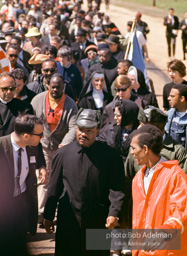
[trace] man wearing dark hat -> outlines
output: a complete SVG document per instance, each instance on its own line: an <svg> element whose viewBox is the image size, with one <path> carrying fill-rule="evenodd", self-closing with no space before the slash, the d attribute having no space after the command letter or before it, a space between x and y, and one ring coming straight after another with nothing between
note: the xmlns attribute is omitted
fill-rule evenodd
<svg viewBox="0 0 187 256"><path fill-rule="evenodd" d="M50 233L54 233L53 221L58 201L59 202L57 220L56 244L55 255L75 255L79 256L94 255L109 255L109 251L86 251L86 239L85 235L86 229L102 229L107 228L112 229L117 225L124 199L124 191L125 187L122 161L117 152L113 149L104 143L95 140L99 132L100 120L100 112L88 109L80 109L77 115L77 140L65 146L58 150L53 160L52 171L48 193L48 198L45 207L44 215L46 232Z"/></svg>
<svg viewBox="0 0 187 256"><path fill-rule="evenodd" d="M167 123L168 117L164 112L157 108L152 106L148 106L147 108L139 110L138 119L140 121L141 125L150 124L155 126L161 130L163 134L163 147L160 154L164 159L169 160L178 160L179 164L179 165L185 172L187 175L187 155L184 147L180 144L174 140L172 138L170 135L164 132L164 128L166 123ZM135 160L130 153L125 164L125 173L132 179L136 173L141 167L137 164Z"/></svg>
<svg viewBox="0 0 187 256"><path fill-rule="evenodd" d="M105 75L105 79L107 88L109 93L111 93L111 86L113 81L114 81L118 74L117 73L117 67L118 63L116 59L113 57L108 45L109 44L103 43L98 45L98 54L99 62L91 66L88 70L86 81L86 85L91 78L92 73L95 71L100 71L104 73Z"/></svg>
<svg viewBox="0 0 187 256"><path fill-rule="evenodd" d="M110 34L110 36L104 41L108 44L113 57L119 62L120 61L124 59L125 53L125 52L120 49L120 44L119 37L117 36L118 35Z"/></svg>
<svg viewBox="0 0 187 256"><path fill-rule="evenodd" d="M89 41L89 40L86 39L87 33L88 32L84 29L80 28L77 33L75 37L76 41L71 44L71 48L74 50L78 50L80 54L80 60L85 58L87 57L85 53L84 54L84 50L90 45L95 43Z"/></svg>

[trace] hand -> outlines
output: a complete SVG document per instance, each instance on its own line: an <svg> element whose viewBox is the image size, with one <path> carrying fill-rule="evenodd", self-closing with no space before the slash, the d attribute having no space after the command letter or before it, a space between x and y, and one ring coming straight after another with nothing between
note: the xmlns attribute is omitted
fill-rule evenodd
<svg viewBox="0 0 187 256"><path fill-rule="evenodd" d="M46 170L45 167L43 167L39 169L39 174L38 179L40 182L40 184L45 184L47 181L47 177L48 175Z"/></svg>
<svg viewBox="0 0 187 256"><path fill-rule="evenodd" d="M58 147L59 148L63 147L64 145L63 144L59 144Z"/></svg>
<svg viewBox="0 0 187 256"><path fill-rule="evenodd" d="M150 61L149 57L146 57L146 63L149 63Z"/></svg>
<svg viewBox="0 0 187 256"><path fill-rule="evenodd" d="M54 231L54 226L53 221L48 220L44 219L44 225L45 229L48 234L52 234Z"/></svg>
<svg viewBox="0 0 187 256"><path fill-rule="evenodd" d="M106 221L106 225L105 223L106 228L111 229L115 228L118 224L118 218L117 217L109 216Z"/></svg>

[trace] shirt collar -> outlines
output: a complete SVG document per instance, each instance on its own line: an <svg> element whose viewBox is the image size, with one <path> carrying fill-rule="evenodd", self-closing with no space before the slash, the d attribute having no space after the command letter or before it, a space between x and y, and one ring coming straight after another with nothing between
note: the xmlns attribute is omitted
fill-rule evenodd
<svg viewBox="0 0 187 256"><path fill-rule="evenodd" d="M14 151L18 151L20 149L20 145L19 147L18 145L15 141L13 137L13 135L11 132L11 143L13 147ZM23 150L25 150L25 147L22 147Z"/></svg>

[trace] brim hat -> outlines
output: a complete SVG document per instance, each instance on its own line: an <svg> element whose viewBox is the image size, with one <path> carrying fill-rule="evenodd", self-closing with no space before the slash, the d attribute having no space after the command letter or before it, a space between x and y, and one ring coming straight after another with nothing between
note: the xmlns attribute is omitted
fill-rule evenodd
<svg viewBox="0 0 187 256"><path fill-rule="evenodd" d="M29 59L28 63L31 65L33 65L42 64L44 60L45 61L47 59L49 59L49 56L45 54L35 54Z"/></svg>
<svg viewBox="0 0 187 256"><path fill-rule="evenodd" d="M25 34L26 37L39 36L41 35L37 27L31 27L33 28L29 28L28 33Z"/></svg>
<svg viewBox="0 0 187 256"><path fill-rule="evenodd" d="M108 38L109 39L104 40L107 42L105 43L112 44L119 44L119 37L117 35L111 34L110 35Z"/></svg>
<svg viewBox="0 0 187 256"><path fill-rule="evenodd" d="M148 106L144 109L140 109L138 115L138 120L142 122L143 123L166 123L168 119L168 115L166 114L161 110L160 109L153 106Z"/></svg>

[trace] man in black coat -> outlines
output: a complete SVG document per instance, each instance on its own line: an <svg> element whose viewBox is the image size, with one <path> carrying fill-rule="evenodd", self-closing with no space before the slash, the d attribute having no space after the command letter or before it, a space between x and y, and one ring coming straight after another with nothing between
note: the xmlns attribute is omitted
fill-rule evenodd
<svg viewBox="0 0 187 256"><path fill-rule="evenodd" d="M168 56L171 57L171 45L172 43L173 57L175 57L175 56L176 38L178 33L179 25L179 21L177 16L174 16L174 10L173 8L169 8L168 16L164 17L164 26L166 26L166 36L168 48Z"/></svg>
<svg viewBox="0 0 187 256"><path fill-rule="evenodd" d="M77 141L71 143L58 150L53 160L52 169L52 173L48 191L48 197L44 211L45 225L46 231L51 234L54 230L53 221L58 201L59 202L57 220L56 245L55 255L75 255L79 256L94 255L109 255L109 251L86 251L86 242L85 237L86 229L102 229L106 228L113 229L117 224L120 217L122 206L124 202L124 194L125 186L123 165L122 160L116 151L102 142L96 141L96 136L98 135L100 122L100 113L95 110L85 109L80 109L77 118Z"/></svg>
<svg viewBox="0 0 187 256"><path fill-rule="evenodd" d="M183 60L187 59L186 58L185 55L187 52L187 12L185 12L184 18L180 23L180 28L182 31L182 36L181 34L182 39L183 49Z"/></svg>
<svg viewBox="0 0 187 256"><path fill-rule="evenodd" d="M91 77L92 73L95 71L99 71L104 73L105 75L105 80L108 92L111 94L111 86L113 82L117 76L118 75L117 71L117 67L118 63L116 59L113 56L112 58L112 54L110 51L108 44L103 43L98 45L98 50L99 62L91 66L88 70L87 76L86 79L86 86Z"/></svg>
<svg viewBox="0 0 187 256"><path fill-rule="evenodd" d="M28 103L15 98L14 97L16 90L16 85L14 77L9 73L5 72L0 74L0 137L3 136L7 135L13 132L15 119L18 115L21 112L25 112L29 114L33 114L33 110L32 106Z"/></svg>
<svg viewBox="0 0 187 256"><path fill-rule="evenodd" d="M5 136L0 138L0 201L0 251L2 255L15 256L27 256L26 239L27 231L34 235L36 233L37 223L37 182L35 172L36 168L39 168L42 176L42 184L46 178L46 173L41 164L40 159L37 158L38 154L37 153L38 147L36 147L40 141L40 139L43 135L43 125L41 120L32 115L24 115L16 118L15 123L15 130L11 135Z"/></svg>
<svg viewBox="0 0 187 256"><path fill-rule="evenodd" d="M90 45L94 45L92 44L96 45L94 43L89 41L89 40L86 39L87 33L88 32L84 29L80 28L77 33L75 37L76 41L71 44L71 48L78 51L80 55L80 60L86 58L87 58L87 56L84 52L84 50Z"/></svg>

